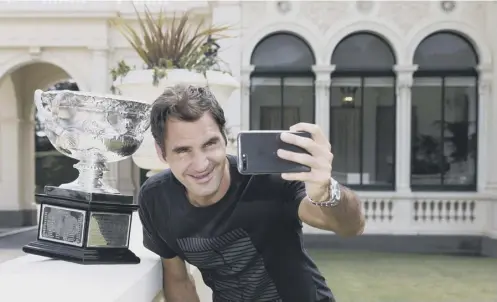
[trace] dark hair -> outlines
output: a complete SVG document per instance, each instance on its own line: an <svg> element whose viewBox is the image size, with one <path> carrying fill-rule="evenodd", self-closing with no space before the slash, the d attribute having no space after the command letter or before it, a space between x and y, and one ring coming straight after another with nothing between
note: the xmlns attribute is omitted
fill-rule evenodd
<svg viewBox="0 0 497 302"><path fill-rule="evenodd" d="M226 133L226 120L223 110L212 93L209 88L190 85L176 85L171 87L166 88L162 95L157 98L152 105L151 114L151 132L157 144L161 149L163 156L165 156L165 144L166 124L167 120L171 118L189 122L194 122L201 118L206 112L210 113L219 127L225 141L227 144Z"/></svg>

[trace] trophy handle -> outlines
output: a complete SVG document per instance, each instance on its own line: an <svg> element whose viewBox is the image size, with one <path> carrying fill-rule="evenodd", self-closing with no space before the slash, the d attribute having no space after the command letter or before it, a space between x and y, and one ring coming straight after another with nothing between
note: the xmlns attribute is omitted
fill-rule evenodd
<svg viewBox="0 0 497 302"><path fill-rule="evenodd" d="M46 122L47 119L51 119L51 113L43 107L42 98L43 91L39 89L36 89L34 95L34 99L35 105L38 111L39 117L41 118L41 122Z"/></svg>
<svg viewBox="0 0 497 302"><path fill-rule="evenodd" d="M56 123L54 115L52 110L47 110L43 104L42 99L43 90L37 89L34 94L34 102L39 114L40 121L45 127L44 131L48 130L53 132L59 136L64 130ZM52 104L49 105L59 104L63 94L58 92L52 100Z"/></svg>

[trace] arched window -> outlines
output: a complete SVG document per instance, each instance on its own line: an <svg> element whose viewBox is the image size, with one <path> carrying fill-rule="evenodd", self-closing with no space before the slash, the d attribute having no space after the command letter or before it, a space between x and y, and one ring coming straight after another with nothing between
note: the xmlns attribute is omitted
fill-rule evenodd
<svg viewBox="0 0 497 302"><path fill-rule="evenodd" d="M287 130L291 125L301 122L314 122L314 74L312 70L315 60L312 50L304 40L294 34L281 32L270 35L261 40L252 53L251 64L256 67L251 75L250 112L250 128L256 130Z"/></svg>
<svg viewBox="0 0 497 302"><path fill-rule="evenodd" d="M411 186L413 190L476 190L476 152L478 93L477 89L478 77L476 68L478 64L478 57L472 45L464 38L455 32L436 32L424 39L418 46L414 55L414 64L418 64L418 71L414 73L414 84L412 90L412 128L411 137L412 141L411 160Z"/></svg>
<svg viewBox="0 0 497 302"><path fill-rule="evenodd" d="M395 75L393 69L396 61L394 53L387 42L373 33L359 32L348 36L339 43L332 55L331 62L336 68L332 75L330 99L330 140L335 158L333 164L333 175L338 181L356 189L364 189L393 190L395 183L395 110Z"/></svg>

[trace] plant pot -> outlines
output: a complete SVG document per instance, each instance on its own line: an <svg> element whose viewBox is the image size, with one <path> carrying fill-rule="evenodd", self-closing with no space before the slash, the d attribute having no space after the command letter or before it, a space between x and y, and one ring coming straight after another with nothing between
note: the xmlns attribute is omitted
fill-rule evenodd
<svg viewBox="0 0 497 302"><path fill-rule="evenodd" d="M158 85L153 84L153 70L135 70L131 71L124 77L118 78L113 84L116 89L124 96L151 104L163 93L166 87L172 86L178 84L204 85L209 87L212 92L222 107L226 104L234 90L239 87L238 81L232 76L227 73L216 71L207 71L206 76L200 73L195 72L183 69L172 69L167 71L167 75L159 81ZM151 170L146 176L149 176L162 170L168 167L167 164L163 163L158 156L155 149L155 142L149 129L145 134L142 144L132 157L136 165L142 169Z"/></svg>

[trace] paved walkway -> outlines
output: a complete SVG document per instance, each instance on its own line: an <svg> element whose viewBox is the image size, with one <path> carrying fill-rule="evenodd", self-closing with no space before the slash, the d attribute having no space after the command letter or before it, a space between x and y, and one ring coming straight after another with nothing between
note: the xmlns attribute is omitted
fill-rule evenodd
<svg viewBox="0 0 497 302"><path fill-rule="evenodd" d="M10 235L4 236L0 232L0 263L6 261L22 256L26 254L21 250L24 245L32 241L36 240L37 232L36 228L31 228L27 231L26 231ZM5 231L3 234L6 235Z"/></svg>

